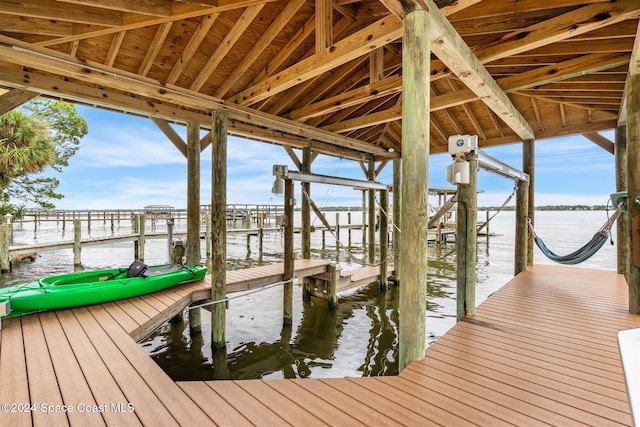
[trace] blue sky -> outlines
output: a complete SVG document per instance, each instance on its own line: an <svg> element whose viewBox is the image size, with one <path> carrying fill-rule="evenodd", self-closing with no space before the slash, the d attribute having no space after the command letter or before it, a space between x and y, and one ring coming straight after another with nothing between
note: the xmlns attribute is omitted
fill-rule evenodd
<svg viewBox="0 0 640 427"><path fill-rule="evenodd" d="M89 133L83 140L79 152L71 159L68 167L61 173L51 172L61 181L58 190L66 196L55 204L61 209L131 209L153 204L162 204L182 208L186 207L186 160L151 120L87 107L77 106L78 113L88 121ZM535 148L536 174L535 205L560 204L605 204L609 194L615 191L614 156L581 136L538 141ZM281 196L271 194L273 164L285 164L295 170L291 160L281 147L242 139L230 136L228 146L228 203L281 203ZM318 206L360 206L362 194L349 188L314 184L312 195ZM482 171L478 178L478 188L483 191L479 196L479 206L500 205L513 189L513 182ZM320 155L311 166L316 173L364 179L363 171L356 162ZM430 157L429 182L430 186L451 187L446 180L446 167L451 161L449 154L441 154ZM484 150L489 154L519 169L522 163L521 144L513 144ZM201 204L210 204L211 162L211 148L207 148L201 155ZM379 182L392 183L392 166L390 162L377 178ZM185 126L175 126L176 131L186 140ZM602 134L613 141L613 131Z"/></svg>

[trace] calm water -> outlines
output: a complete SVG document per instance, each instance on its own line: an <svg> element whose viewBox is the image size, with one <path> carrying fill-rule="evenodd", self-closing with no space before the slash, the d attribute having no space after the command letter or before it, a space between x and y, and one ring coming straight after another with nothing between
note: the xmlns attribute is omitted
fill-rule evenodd
<svg viewBox="0 0 640 427"><path fill-rule="evenodd" d="M374 284L339 295L339 309L329 310L323 301L302 302L300 288L295 292L293 327L282 329L282 289L277 287L231 301L227 316L227 348L213 352L210 346L209 312L202 310L202 334L190 337L187 316L181 321L167 323L139 344L174 380L226 378L242 378L346 377L397 374L398 293L395 287L381 294ZM426 338L430 344L455 324L455 243L431 246L428 254L429 266ZM513 276L514 212L502 212L490 222L491 237L479 237L477 300L478 305ZM568 253L585 244L607 219L604 211L576 212L540 212L536 213L536 232L552 250L560 254ZM265 234L264 254L259 258L256 239L251 240L251 253L247 253L246 236L228 236L229 269L233 269L281 261L282 239L279 234ZM33 263L20 265L0 279L3 284L18 283L44 276L73 270L72 250L40 252ZM326 234L326 250L321 250L321 231L312 235L312 257L337 261L345 269L357 268L364 257L360 230L353 230L349 253L343 249L337 255L333 236ZM83 268L91 269L129 265L133 256L133 242L82 248ZM41 222L35 232L33 223L17 224L14 229L14 241L18 244L72 239L71 227L63 234L60 222ZM580 267L616 269L616 248L607 243L596 255ZM166 262L167 256L166 239L146 240L145 261L149 264ZM94 221L90 231L83 229L83 237L112 235L110 224ZM114 234L131 233L131 224L123 220L115 226ZM536 248L534 257L535 263L550 263ZM186 222L176 221L176 232L185 231ZM347 224L347 212L340 214L340 224ZM346 246L348 239L344 230L339 238ZM353 223L359 223L360 213L352 213ZM158 221L156 231L164 231L163 221ZM332 224L335 220L335 212L326 216ZM480 220L484 220L486 213L480 212ZM296 234L296 249L301 246Z"/></svg>

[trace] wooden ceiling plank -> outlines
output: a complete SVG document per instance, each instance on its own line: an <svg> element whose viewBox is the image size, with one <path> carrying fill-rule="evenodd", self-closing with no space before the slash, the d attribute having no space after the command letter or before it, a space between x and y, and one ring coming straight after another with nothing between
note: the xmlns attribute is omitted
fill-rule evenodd
<svg viewBox="0 0 640 427"><path fill-rule="evenodd" d="M475 130L475 133L481 140L486 139L486 135L483 129L472 110L471 111L470 105L467 103L461 105L464 111ZM447 79L448 84L452 91L457 91L458 87L455 82L451 79Z"/></svg>
<svg viewBox="0 0 640 427"><path fill-rule="evenodd" d="M483 66L464 41L431 0L427 0L429 4L429 12L431 24L431 32L430 36L432 52L446 64L452 72L458 76L463 83L477 95L517 134L524 140L535 139L534 131L493 78Z"/></svg>
<svg viewBox="0 0 640 427"><path fill-rule="evenodd" d="M387 110L381 111L358 117L322 127L322 129L333 132L346 132L371 126L401 119L402 115L402 111L401 107L394 107Z"/></svg>
<svg viewBox="0 0 640 427"><path fill-rule="evenodd" d="M227 54L242 35L253 20L257 16L264 6L264 3L247 7L243 13L226 35L217 48L192 82L189 89L195 91L199 91L204 85L215 70Z"/></svg>
<svg viewBox="0 0 640 427"><path fill-rule="evenodd" d="M388 153L381 149L359 141L266 113L233 104L210 96L188 91L183 88L171 86L163 86L157 81L108 67L101 64L82 61L68 55L35 46L4 36L0 35L0 61L19 64L30 63L35 68L62 76L66 76L85 82L104 86L138 95L176 104L188 108L199 109L206 112L218 108L228 109L231 118L248 122L254 125L265 126L275 130L320 141L353 150L361 150L364 155L371 154L384 157L397 157L398 153Z"/></svg>
<svg viewBox="0 0 640 427"><path fill-rule="evenodd" d="M19 2L7 1L0 2L0 11L4 14L16 15L20 17L29 17L83 24L88 24L112 27L117 27L123 25L123 13L118 11L101 9L79 5L66 5L54 0L20 0Z"/></svg>
<svg viewBox="0 0 640 427"><path fill-rule="evenodd" d="M172 26L173 22L166 22L159 25L151 44L147 50L144 58L139 68L138 73L140 76L145 77L149 71L162 47Z"/></svg>
<svg viewBox="0 0 640 427"><path fill-rule="evenodd" d="M614 154L614 143L605 137L596 132L589 132L581 134L586 138L592 142L605 150L611 154Z"/></svg>
<svg viewBox="0 0 640 427"><path fill-rule="evenodd" d="M380 0L381 3L395 16L399 19L402 20L406 14L417 9L427 9L426 3L422 0ZM445 6L440 9L444 16L449 16L466 9L482 1L483 0L458 0Z"/></svg>
<svg viewBox="0 0 640 427"><path fill-rule="evenodd" d="M538 126L539 131L543 132L545 128L544 129L544 124L541 116L539 107L537 103L537 99L535 98L531 98L532 109L533 109L536 119Z"/></svg>
<svg viewBox="0 0 640 427"><path fill-rule="evenodd" d="M4 14L0 14L0 32L7 33L16 33L58 37L68 36L74 34L74 23L61 21L23 16L19 16Z"/></svg>
<svg viewBox="0 0 640 427"><path fill-rule="evenodd" d="M459 134L466 134L464 128L459 121L450 109L446 109L441 111L442 115L444 116L454 129L454 133ZM433 98L439 96L440 92L433 83L431 86L431 97Z"/></svg>
<svg viewBox="0 0 640 427"><path fill-rule="evenodd" d="M313 55L249 88L230 99L233 102L244 105L250 105L281 92L302 82L308 80L368 53L377 48L398 39L402 36L402 25L394 16L388 16L367 27L337 42L324 54Z"/></svg>
<svg viewBox="0 0 640 427"><path fill-rule="evenodd" d="M110 67L113 66L114 63L120 49L122 43L126 34L126 30L118 33L114 34L113 39L109 47L109 51L108 51L105 59L104 64Z"/></svg>
<svg viewBox="0 0 640 427"><path fill-rule="evenodd" d="M562 8L582 6L585 4L585 0L553 0L553 2L542 0L504 0L496 1L482 2L473 8L456 13L452 17L453 20L474 20L500 16L513 16L517 14L553 8ZM590 3L605 2L610 0L591 0Z"/></svg>
<svg viewBox="0 0 640 427"><path fill-rule="evenodd" d="M565 108L564 104L559 104L560 113L562 125L564 127L568 126L567 125L566 115Z"/></svg>
<svg viewBox="0 0 640 427"><path fill-rule="evenodd" d="M19 90L36 89L43 94L57 98L63 97L67 100L115 111L126 112L146 117L155 117L170 121L175 121L180 123L195 122L199 123L205 128L211 125L210 115L206 113L185 109L184 106L158 101L153 102L149 99L124 94L107 89L93 86L88 86L30 72L26 73L15 69L4 68L0 66L0 84L20 88ZM262 126L239 122L233 118L230 122L229 133L236 136L282 145L288 145L298 148L309 146L320 153L357 160L370 157L371 155L355 149L337 146L333 144L294 135L276 130L267 129ZM379 149L380 153L384 157L383 151Z"/></svg>
<svg viewBox="0 0 640 427"><path fill-rule="evenodd" d="M203 16L198 26L180 53L180 56L174 65L166 80L167 83L174 84L180 76L187 65L200 46L220 14L215 13L213 14L208 14Z"/></svg>
<svg viewBox="0 0 640 427"><path fill-rule="evenodd" d="M75 28L75 34L70 36L37 41L33 44L40 46L51 46L74 41L98 37L112 34L116 32L125 30L128 31L146 27L198 17L208 14L219 13L229 10L250 6L256 4L263 4L276 0L244 0L236 2L233 4L226 4L215 7L206 6L206 7L186 3L184 1L172 3L172 14L167 17L151 17L146 15L136 14L123 14L121 25L110 27L89 25ZM4 2L0 2L0 11L4 11ZM39 0L28 0L31 1L41 1Z"/></svg>
<svg viewBox="0 0 640 427"><path fill-rule="evenodd" d="M13 89L6 92L0 96L0 116L16 108L34 98L40 95L39 93L27 90L17 89Z"/></svg>
<svg viewBox="0 0 640 427"><path fill-rule="evenodd" d="M629 67L628 76L632 76L640 73L640 22L639 22L631 55ZM628 77L624 89L622 99L618 116L619 117L618 126L622 126L626 124L627 113L626 108L626 104L628 85Z"/></svg>
<svg viewBox="0 0 640 427"><path fill-rule="evenodd" d="M290 21L304 4L306 0L297 0L293 1L289 1L276 18L249 51L236 66L232 73L228 76L220 87L216 91L214 96L222 98L226 95L233 85L243 75L274 39Z"/></svg>
<svg viewBox="0 0 640 427"><path fill-rule="evenodd" d="M312 15L305 23L290 39L287 43L270 62L265 69L254 78L251 84L254 85L265 79L269 76L275 73L278 69L289 57L315 30L315 15Z"/></svg>
<svg viewBox="0 0 640 427"><path fill-rule="evenodd" d="M137 0L133 1L129 0L58 0L59 2L111 10L156 16L169 16L171 13L172 0Z"/></svg>
<svg viewBox="0 0 640 427"><path fill-rule="evenodd" d="M501 38L478 49L478 55L484 63L508 56L510 56L544 46L601 28L609 26L625 20L635 18L640 15L640 3L636 0L619 0L615 2L596 3L588 5L521 30L515 31Z"/></svg>
<svg viewBox="0 0 640 427"><path fill-rule="evenodd" d="M151 119L156 125L172 143L186 158L187 154L187 145L184 141L171 126L169 122L165 120L159 118L151 117Z"/></svg>
<svg viewBox="0 0 640 427"><path fill-rule="evenodd" d="M352 80L365 77L363 64L367 61L367 55L362 55L361 57L343 64L324 74L309 80L309 82L314 81L313 90L305 91L299 91L295 88L302 87L305 83L295 86L286 93L282 95L285 98L289 98L286 103L279 103L286 107L278 109L281 111L288 111L298 106L306 105L328 96L331 92L339 91L343 85L355 84ZM343 18L338 21L333 30L334 35L338 37L352 25L347 19ZM300 57L305 58L313 55L316 49L311 49ZM289 94L295 94L293 97Z"/></svg>
<svg viewBox="0 0 640 427"><path fill-rule="evenodd" d="M351 91L345 92L333 97L325 99L290 112L290 117L295 120L304 120L332 113L342 109L361 104L368 101L392 94L399 93L402 89L402 76L397 75L383 79L378 82L359 87Z"/></svg>

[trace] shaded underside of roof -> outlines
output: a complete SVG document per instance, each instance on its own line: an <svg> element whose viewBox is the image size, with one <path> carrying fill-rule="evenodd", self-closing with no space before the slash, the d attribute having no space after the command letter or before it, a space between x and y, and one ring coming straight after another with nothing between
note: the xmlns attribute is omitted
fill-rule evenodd
<svg viewBox="0 0 640 427"><path fill-rule="evenodd" d="M522 119L523 127L517 129L467 78L450 64L451 58L438 58L438 36L432 35L430 121L431 153L445 151L449 134L478 134L480 147L576 134L587 134L614 128L624 120L625 82L630 71L639 69L638 24L640 4L637 0L599 1L569 0L496 0L420 1L293 0L289 1L220 0L3 0L0 4L0 86L10 90L0 97L0 114L39 94L153 118L158 122L197 122L210 129L212 111L221 108L230 111L229 133L296 148L310 146L318 152L362 160L398 156L402 150L402 17L412 8L440 8L432 13L446 17L454 31L443 36L447 41L460 37L481 69L477 75L506 95L501 106Z"/></svg>

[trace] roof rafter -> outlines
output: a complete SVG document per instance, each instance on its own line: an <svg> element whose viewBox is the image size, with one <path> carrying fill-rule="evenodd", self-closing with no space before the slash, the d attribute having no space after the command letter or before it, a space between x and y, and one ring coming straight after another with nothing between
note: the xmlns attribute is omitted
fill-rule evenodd
<svg viewBox="0 0 640 427"><path fill-rule="evenodd" d="M215 51L210 57L191 84L190 90L199 91L204 85L208 79L227 54L242 35L246 29L263 8L265 4L256 4L247 8L229 31L225 37L220 43Z"/></svg>
<svg viewBox="0 0 640 427"><path fill-rule="evenodd" d="M281 92L302 82L311 79L349 61L357 58L379 47L396 40L402 36L402 24L393 16L388 16L367 27L337 42L324 54L316 54L296 64L281 72L276 74L232 97L230 101L244 105L250 105Z"/></svg>
<svg viewBox="0 0 640 427"><path fill-rule="evenodd" d="M3 13L15 15L22 17L30 17L61 21L67 21L77 23L97 25L113 27L117 27L123 25L123 13L115 10L106 10L88 6L78 5L66 8L61 6L59 2L54 0L22 0L19 2L4 2L2 9Z"/></svg>
<svg viewBox="0 0 640 427"><path fill-rule="evenodd" d="M216 91L215 96L221 98L225 96L232 86L247 70L255 60L266 48L304 4L306 0L289 1L285 7L249 51L226 79L222 85Z"/></svg>
<svg viewBox="0 0 640 427"><path fill-rule="evenodd" d="M640 22L639 22L634 44L630 60L629 71L629 76L635 75L640 73ZM620 107L619 114L618 126L626 125L626 118L627 114L626 109L626 102L628 86L627 82L625 82L625 86Z"/></svg>
<svg viewBox="0 0 640 427"><path fill-rule="evenodd" d="M217 98L193 92L178 87L163 86L156 81L99 64L80 60L65 54L41 48L4 36L0 36L0 59L9 63L23 64L28 63L34 68L86 82L111 88L176 104L188 108L199 109L206 113L218 108L226 108L233 119L250 123L254 125L265 126L273 130L307 138L312 138L322 142L349 149L362 151L363 155L372 154L384 157L397 157L398 153L388 153L384 150L363 142L266 113L226 102Z"/></svg>
<svg viewBox="0 0 640 427"><path fill-rule="evenodd" d="M58 0L58 1L71 4L125 12L157 16L169 16L171 13L172 0L137 0L133 1L129 0Z"/></svg>

